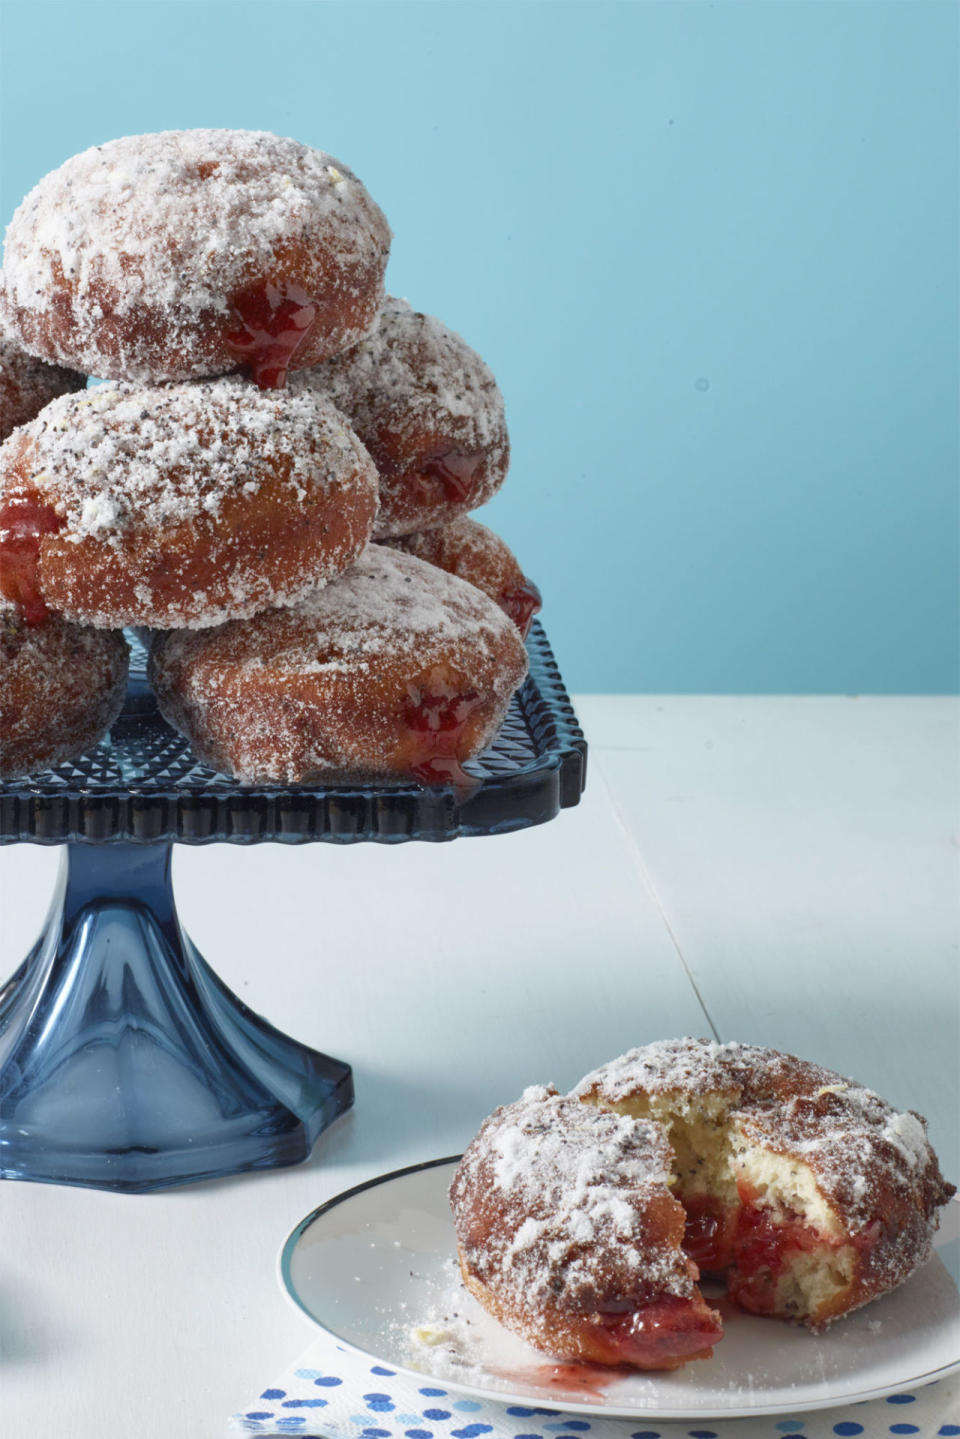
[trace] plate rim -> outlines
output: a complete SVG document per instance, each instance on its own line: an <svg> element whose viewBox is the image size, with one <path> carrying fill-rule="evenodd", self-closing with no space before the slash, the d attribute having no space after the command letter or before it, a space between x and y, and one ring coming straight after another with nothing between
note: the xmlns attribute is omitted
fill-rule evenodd
<svg viewBox="0 0 960 1439"><path fill-rule="evenodd" d="M414 1369L366 1350L315 1318L298 1295L290 1273L290 1261L300 1239L324 1215L362 1193L417 1173L458 1163L463 1155L454 1154L405 1166L376 1175L332 1196L305 1215L288 1234L277 1255L276 1268L278 1283L287 1301L325 1336L352 1353L376 1363L387 1363L400 1374L415 1380L434 1380L457 1394L499 1404L535 1405L550 1412L591 1415L606 1419L648 1419L662 1421L715 1420L788 1415L835 1409L886 1397L907 1387L922 1388L960 1371L960 1357L923 1374L900 1379L892 1383L827 1400L804 1400L785 1405L780 1400L773 1404L718 1408L714 1405L680 1409L612 1405L575 1401L552 1403L542 1395L494 1390ZM960 1205L960 1194L950 1202Z"/></svg>

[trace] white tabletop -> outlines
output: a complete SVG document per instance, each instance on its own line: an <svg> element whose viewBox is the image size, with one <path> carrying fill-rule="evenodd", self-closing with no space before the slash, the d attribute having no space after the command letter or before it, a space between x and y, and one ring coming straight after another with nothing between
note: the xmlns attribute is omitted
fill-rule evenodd
<svg viewBox="0 0 960 1439"><path fill-rule="evenodd" d="M461 1149L486 1113L534 1081L569 1086L585 1071L636 1043L687 1033L762 1043L798 1053L861 1079L899 1105L925 1112L947 1176L960 1173L958 1115L958 709L948 698L581 697L576 705L592 748L584 803L545 827L509 836L444 845L179 848L174 877L182 920L223 981L282 1030L355 1065L357 1107L322 1136L306 1165L137 1197L10 1181L0 1185L0 1431L6 1439L223 1436L227 1418L310 1342L312 1331L282 1298L273 1275L276 1252L295 1221L326 1198L376 1173ZM40 930L52 885L57 853L27 844L0 850L0 977L13 970Z"/></svg>

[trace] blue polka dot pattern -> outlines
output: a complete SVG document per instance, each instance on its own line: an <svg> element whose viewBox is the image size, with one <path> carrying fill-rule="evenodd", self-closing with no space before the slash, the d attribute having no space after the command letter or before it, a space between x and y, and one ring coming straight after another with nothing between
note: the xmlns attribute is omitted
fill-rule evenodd
<svg viewBox="0 0 960 1439"><path fill-rule="evenodd" d="M395 1405L388 1394L376 1392L364 1394L363 1398L368 1408L376 1412L390 1412L395 1409Z"/></svg>
<svg viewBox="0 0 960 1439"><path fill-rule="evenodd" d="M316 1386L335 1387L342 1384L342 1379L336 1376L326 1375L321 1375L313 1380Z"/></svg>
<svg viewBox="0 0 960 1439"><path fill-rule="evenodd" d="M699 1430L688 1431L689 1439L719 1439L715 1431Z"/></svg>
<svg viewBox="0 0 960 1439"><path fill-rule="evenodd" d="M419 1389L419 1393L428 1397L437 1397L446 1396L447 1392L445 1389L430 1387L424 1387Z"/></svg>
<svg viewBox="0 0 960 1439"><path fill-rule="evenodd" d="M833 1433L839 1436L853 1436L863 1434L863 1426L853 1421L842 1421L833 1427Z"/></svg>
<svg viewBox="0 0 960 1439"><path fill-rule="evenodd" d="M901 1423L903 1424L894 1424L889 1427L892 1434L915 1434L920 1432L918 1426L911 1424Z"/></svg>
<svg viewBox="0 0 960 1439"><path fill-rule="evenodd" d="M379 1365L376 1365L371 1367L370 1373L378 1375L391 1377L395 1376L395 1371Z"/></svg>
<svg viewBox="0 0 960 1439"><path fill-rule="evenodd" d="M804 1420L799 1420L787 1419L789 1420L779 1422L774 1426L777 1430L782 1432L786 1437L786 1439L793 1439L794 1432L803 1428Z"/></svg>
<svg viewBox="0 0 960 1439"><path fill-rule="evenodd" d="M451 1415L450 1411L437 1408L428 1408L423 1410L423 1417L429 1420L438 1421L449 1419Z"/></svg>
<svg viewBox="0 0 960 1439"><path fill-rule="evenodd" d="M414 1428L405 1431L406 1439L433 1439L433 1435L432 1431Z"/></svg>
<svg viewBox="0 0 960 1439"><path fill-rule="evenodd" d="M285 1398L286 1391L282 1389L271 1388L263 1391L259 1397L265 1400L275 1400Z"/></svg>
<svg viewBox="0 0 960 1439"><path fill-rule="evenodd" d="M468 1400L462 1400L453 1404L452 1408L458 1412L466 1413L477 1412L483 1407L479 1402Z"/></svg>
<svg viewBox="0 0 960 1439"><path fill-rule="evenodd" d="M916 1395L909 1393L898 1393L887 1396L886 1401L889 1404L899 1405L912 1403L916 1401Z"/></svg>
<svg viewBox="0 0 960 1439"><path fill-rule="evenodd" d="M660 1431L640 1431L633 1433L630 1437L630 1439L661 1439Z"/></svg>
<svg viewBox="0 0 960 1439"><path fill-rule="evenodd" d="M939 1436L956 1436L960 1435L960 1425L948 1424L943 1424L937 1432Z"/></svg>
<svg viewBox="0 0 960 1439"><path fill-rule="evenodd" d="M319 1408L327 1406L328 1401L318 1398L308 1398L306 1399L293 1399L285 1400L282 1407L287 1408Z"/></svg>
<svg viewBox="0 0 960 1439"><path fill-rule="evenodd" d="M478 1423L473 1423L456 1430L450 1431L454 1439L476 1439L479 1435L492 1432L492 1426L488 1424Z"/></svg>

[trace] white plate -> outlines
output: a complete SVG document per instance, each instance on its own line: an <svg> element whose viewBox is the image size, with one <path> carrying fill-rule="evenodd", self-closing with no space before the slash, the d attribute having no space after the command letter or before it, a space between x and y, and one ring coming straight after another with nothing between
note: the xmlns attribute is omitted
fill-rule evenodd
<svg viewBox="0 0 960 1439"><path fill-rule="evenodd" d="M463 1395L618 1417L699 1419L789 1413L855 1403L927 1383L960 1369L960 1203L947 1206L931 1261L900 1289L842 1320L823 1336L741 1313L723 1302L726 1331L712 1358L666 1374L632 1374L612 1380L595 1366L556 1366L495 1323L459 1285L452 1259L456 1243L446 1194L457 1160L444 1159L388 1174L342 1194L309 1214L290 1235L279 1256L279 1282L293 1303L335 1340L371 1359L421 1379L426 1376ZM423 1326L435 1337L449 1330L449 1338L429 1344L412 1337Z"/></svg>

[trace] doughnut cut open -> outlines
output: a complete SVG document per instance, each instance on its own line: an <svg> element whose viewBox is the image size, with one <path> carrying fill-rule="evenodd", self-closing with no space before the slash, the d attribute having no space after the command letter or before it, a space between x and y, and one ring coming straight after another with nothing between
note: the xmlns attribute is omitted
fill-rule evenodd
<svg viewBox="0 0 960 1439"><path fill-rule="evenodd" d="M684 1212L670 1191L671 1150L658 1124L588 1108L548 1087L532 1087L515 1103L496 1110L484 1124L459 1164L450 1190L463 1283L490 1313L536 1348L557 1358L652 1370L674 1370L692 1359L708 1357L723 1331L720 1316L706 1305L696 1284L697 1269L683 1251Z"/></svg>
<svg viewBox="0 0 960 1439"><path fill-rule="evenodd" d="M924 1120L911 1112L899 1113L872 1091L834 1072L767 1048L684 1039L636 1049L587 1076L574 1092L590 1106L659 1124L673 1149L673 1190L686 1212L685 1250L702 1271L726 1275L729 1296L747 1310L801 1323L815 1330L901 1284L929 1256L939 1208L955 1191L944 1179L926 1137Z"/></svg>

